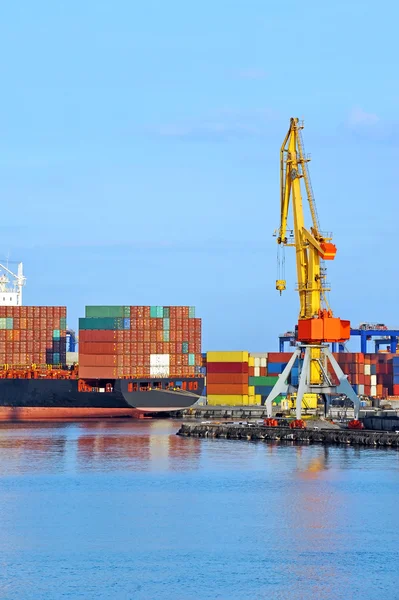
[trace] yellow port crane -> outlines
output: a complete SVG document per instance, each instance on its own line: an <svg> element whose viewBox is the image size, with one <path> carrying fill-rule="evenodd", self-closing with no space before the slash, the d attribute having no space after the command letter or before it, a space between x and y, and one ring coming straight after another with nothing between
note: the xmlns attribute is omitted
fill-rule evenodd
<svg viewBox="0 0 399 600"><path fill-rule="evenodd" d="M329 349L328 342L346 342L350 336L350 323L333 316L327 300L326 293L329 289L326 283L326 271L321 265L321 261L335 259L336 247L332 242L332 235L322 233L319 226L317 212L307 165L310 159L305 156L301 132L304 123L295 118L291 118L289 128L280 150L280 225L276 235L279 246L290 246L295 248L300 307L297 330L298 346L267 400L268 412L271 417L272 402L280 393L296 393L296 419L300 419L303 395L309 393L321 394L325 399L327 409L329 397L333 394L344 394L354 402L355 412L359 411L359 400ZM310 228L305 227L301 182L303 182L310 211L312 223ZM292 385L289 380L292 367L298 359L300 374L298 386ZM281 294L286 288L286 280L280 276L276 282L276 288ZM289 230L287 224L290 205L293 213L293 230ZM334 373L339 382L336 386L333 379Z"/></svg>

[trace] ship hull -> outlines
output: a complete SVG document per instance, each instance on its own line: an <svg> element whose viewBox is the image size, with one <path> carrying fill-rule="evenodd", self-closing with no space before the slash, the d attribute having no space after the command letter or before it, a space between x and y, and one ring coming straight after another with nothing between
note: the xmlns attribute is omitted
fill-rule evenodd
<svg viewBox="0 0 399 600"><path fill-rule="evenodd" d="M136 418L144 414L183 410L193 405L201 395L203 390L203 379L187 379L182 378L180 384L185 387L196 387L195 391L181 389L173 390L165 390L169 380L162 381L162 388L143 391L130 391L134 384L140 390L142 381L114 380L111 384L111 391L105 391L105 383L96 382L96 389L100 388L104 391L83 391L77 379L0 379L0 421L75 419L125 417ZM144 384L152 384L153 380L146 380Z"/></svg>

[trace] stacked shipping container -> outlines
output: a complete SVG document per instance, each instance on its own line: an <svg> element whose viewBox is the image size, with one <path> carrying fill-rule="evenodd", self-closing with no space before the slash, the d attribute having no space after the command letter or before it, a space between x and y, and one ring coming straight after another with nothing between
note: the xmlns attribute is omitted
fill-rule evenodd
<svg viewBox="0 0 399 600"><path fill-rule="evenodd" d="M90 379L128 377L143 377L194 376L202 371L201 338L201 319L195 318L195 308L186 306L86 306L85 318L79 319L79 377Z"/></svg>
<svg viewBox="0 0 399 600"><path fill-rule="evenodd" d="M249 357L248 352L236 351L238 352L207 352L207 378L206 382L207 394L207 400L209 405L249 405L249 387L248 383L249 361ZM251 404L255 400L251 398Z"/></svg>
<svg viewBox="0 0 399 600"><path fill-rule="evenodd" d="M357 353L337 353L335 356L343 371L347 375L349 381L354 388L358 395L382 398L387 398L388 396L395 395L395 391L399 392L399 387L395 389L395 374L394 369L399 357L388 353L367 354Z"/></svg>
<svg viewBox="0 0 399 600"><path fill-rule="evenodd" d="M269 377L267 374L267 367L268 353L251 353L249 359L249 392L255 399L254 404L264 404L266 398L269 394L274 384L277 380L277 377Z"/></svg>
<svg viewBox="0 0 399 600"><path fill-rule="evenodd" d="M31 368L33 364L40 368L49 365L58 367L66 365L66 307L46 306L0 306L0 365L6 365L10 368Z"/></svg>

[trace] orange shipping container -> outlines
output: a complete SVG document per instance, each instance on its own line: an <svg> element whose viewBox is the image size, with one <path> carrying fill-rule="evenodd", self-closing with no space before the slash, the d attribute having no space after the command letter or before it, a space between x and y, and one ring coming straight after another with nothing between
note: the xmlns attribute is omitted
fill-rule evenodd
<svg viewBox="0 0 399 600"><path fill-rule="evenodd" d="M79 353L79 367L92 366L99 366L108 367L117 366L118 362L117 361L117 355L103 355L83 354Z"/></svg>
<svg viewBox="0 0 399 600"><path fill-rule="evenodd" d="M117 367L95 367L91 366L83 367L79 366L79 377L89 379L108 379L106 378L114 379L117 375Z"/></svg>
<svg viewBox="0 0 399 600"><path fill-rule="evenodd" d="M207 380L207 393L213 395L213 394L218 395L224 395L222 394L229 395L244 395L248 394L248 384L209 384L208 379Z"/></svg>

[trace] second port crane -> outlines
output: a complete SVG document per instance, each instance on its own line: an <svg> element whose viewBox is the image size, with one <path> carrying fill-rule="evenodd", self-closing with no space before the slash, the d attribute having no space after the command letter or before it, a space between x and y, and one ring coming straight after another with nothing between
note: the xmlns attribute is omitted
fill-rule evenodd
<svg viewBox="0 0 399 600"><path fill-rule="evenodd" d="M280 225L276 235L279 246L291 246L295 248L300 308L297 329L298 346L275 386L267 399L268 416L272 416L272 402L279 394L296 393L296 417L300 421L303 396L307 393L322 394L328 407L330 395L345 395L353 401L356 418L359 411L359 399L329 349L329 342L346 342L350 336L350 322L333 316L327 298L328 286L326 282L326 272L323 261L335 259L336 247L332 242L331 234L321 233L307 164L310 160L305 154L301 131L304 125L296 118L291 118L288 132L281 147L280 156L280 185L281 189L280 212ZM312 224L310 228L305 227L301 182L304 183ZM291 371L297 360L299 364L299 382L297 386L292 385L290 377ZM280 275L276 282L276 288L280 293L286 289L286 281ZM293 229L289 230L287 224L290 204L292 208L293 220Z"/></svg>

